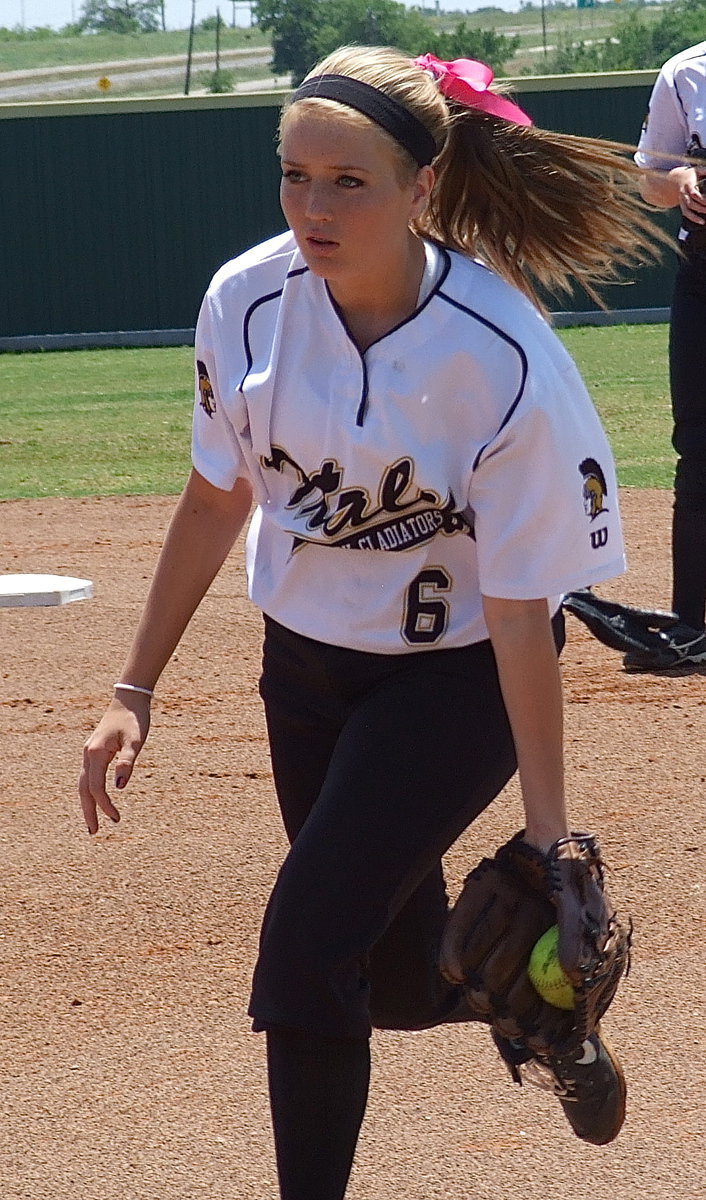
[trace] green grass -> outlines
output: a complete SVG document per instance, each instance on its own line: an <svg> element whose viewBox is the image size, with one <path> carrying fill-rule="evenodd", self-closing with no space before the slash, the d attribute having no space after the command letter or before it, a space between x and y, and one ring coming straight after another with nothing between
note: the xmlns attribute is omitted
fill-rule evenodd
<svg viewBox="0 0 706 1200"><path fill-rule="evenodd" d="M188 44L188 30L135 34L95 34L67 37L57 36L35 41L9 40L0 42L0 72L58 66L87 64L178 55L186 56ZM269 45L269 37L257 29L223 26L221 30L221 49L248 48ZM205 51L215 52L215 32L196 30L193 48L194 53Z"/></svg>
<svg viewBox="0 0 706 1200"><path fill-rule="evenodd" d="M0 355L0 499L54 496L72 497L114 494L175 494L180 491L189 470L193 367L190 347L158 349L97 350ZM667 373L667 326L585 327L560 331L560 336L579 365L604 421L616 455L621 485L671 488L674 460L670 442L671 430Z"/></svg>
<svg viewBox="0 0 706 1200"><path fill-rule="evenodd" d="M94 350L0 355L0 498L60 496L70 497L113 494L174 494L180 490L188 474L193 384L192 351L187 347L158 349Z"/></svg>
<svg viewBox="0 0 706 1200"><path fill-rule="evenodd" d="M667 360L668 325L630 325L605 327L580 327L560 331L560 336L574 358L588 385L609 436L617 462L619 481L624 486L668 488L672 486L675 458L671 445L671 416Z"/></svg>

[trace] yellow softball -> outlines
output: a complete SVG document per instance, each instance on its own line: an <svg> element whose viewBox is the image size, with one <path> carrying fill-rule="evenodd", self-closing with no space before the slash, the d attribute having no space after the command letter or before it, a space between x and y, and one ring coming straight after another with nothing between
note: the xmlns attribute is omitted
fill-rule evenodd
<svg viewBox="0 0 706 1200"><path fill-rule="evenodd" d="M573 1009L575 1005L575 993L570 981L560 965L558 954L558 942L559 930L557 924L548 929L536 943L532 951L528 966L528 975L536 991L547 1003L555 1007L567 1010Z"/></svg>

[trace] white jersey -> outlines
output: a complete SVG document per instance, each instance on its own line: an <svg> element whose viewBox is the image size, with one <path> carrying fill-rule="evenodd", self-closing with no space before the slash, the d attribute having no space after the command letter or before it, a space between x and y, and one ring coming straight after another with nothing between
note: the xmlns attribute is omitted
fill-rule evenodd
<svg viewBox="0 0 706 1200"><path fill-rule="evenodd" d="M257 508L248 534L246 558L250 597L267 614L294 631L320 641L380 653L462 646L487 637L480 597L547 598L554 611L563 592L600 582L625 570L614 464L600 421L572 359L539 313L521 294L483 266L462 255L426 246L438 263L437 279L411 317L360 354L323 280L309 271L289 233L244 253L217 272L204 299L196 330L197 389L192 450L194 467L217 488L230 489L240 476L252 481Z"/></svg>
<svg viewBox="0 0 706 1200"><path fill-rule="evenodd" d="M706 40L675 55L663 65L652 91L647 114L634 160L642 167L668 171L683 164L686 155L706 158ZM681 230L680 238L687 237L687 230Z"/></svg>

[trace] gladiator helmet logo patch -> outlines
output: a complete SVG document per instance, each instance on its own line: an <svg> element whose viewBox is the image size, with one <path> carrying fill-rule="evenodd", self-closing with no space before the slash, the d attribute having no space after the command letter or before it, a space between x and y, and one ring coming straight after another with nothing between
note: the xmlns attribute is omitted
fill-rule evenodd
<svg viewBox="0 0 706 1200"><path fill-rule="evenodd" d="M583 478L583 500L585 512L591 521L595 520L600 514L609 511L605 503L607 492L607 486L605 476L598 462L592 458L586 458L579 464L579 470Z"/></svg>
<svg viewBox="0 0 706 1200"><path fill-rule="evenodd" d="M216 406L214 394L205 363L197 359L198 386L200 397L199 403L209 418L212 418L216 410Z"/></svg>

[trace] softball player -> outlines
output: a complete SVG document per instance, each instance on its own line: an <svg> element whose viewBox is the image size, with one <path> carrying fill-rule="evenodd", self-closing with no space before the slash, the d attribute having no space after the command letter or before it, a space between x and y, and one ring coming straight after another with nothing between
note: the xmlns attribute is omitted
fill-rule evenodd
<svg viewBox="0 0 706 1200"><path fill-rule="evenodd" d="M479 63L407 59L396 51L356 47L334 53L295 93L282 116L282 207L290 230L238 257L218 271L204 299L196 334L197 389L193 428L193 471L172 519L138 630L111 704L85 749L80 791L88 829L96 832L99 811L119 819L105 782L113 758L117 788L125 787L148 730L150 694L190 618L256 504L245 548L250 595L265 613L262 687L277 794L291 847L267 904L250 1006L254 1029L266 1031L269 1083L282 1200L340 1200L345 1191L368 1093L370 1028L418 1029L469 1018L461 990L441 979L436 952L448 910L441 856L520 768L526 839L543 850L568 831L561 748L562 705L557 649L562 646L561 594L624 570L615 474L609 446L576 368L538 310L508 279L566 283L567 272L584 279L639 251L643 233L622 185L639 173L598 144L534 131L522 110L487 89L493 74ZM624 1117L625 1085L618 1061L597 1036L549 1079L577 1136L599 1144L615 1138ZM515 1073L533 1057L516 1043L498 1046Z"/></svg>
<svg viewBox="0 0 706 1200"><path fill-rule="evenodd" d="M698 186L706 173L697 160L706 158L706 41L680 52L665 63L654 86L635 159L641 167L650 168L641 187L646 200L665 209L679 205L684 219L678 236L683 253L676 277L671 307L669 354L671 395L674 424L673 444L678 456L675 479L672 537L673 607L681 623L669 632L669 645L663 650L633 651L624 657L626 669L647 670L680 664L706 662L706 392L704 385L706 350L703 333L706 322L706 199Z"/></svg>

